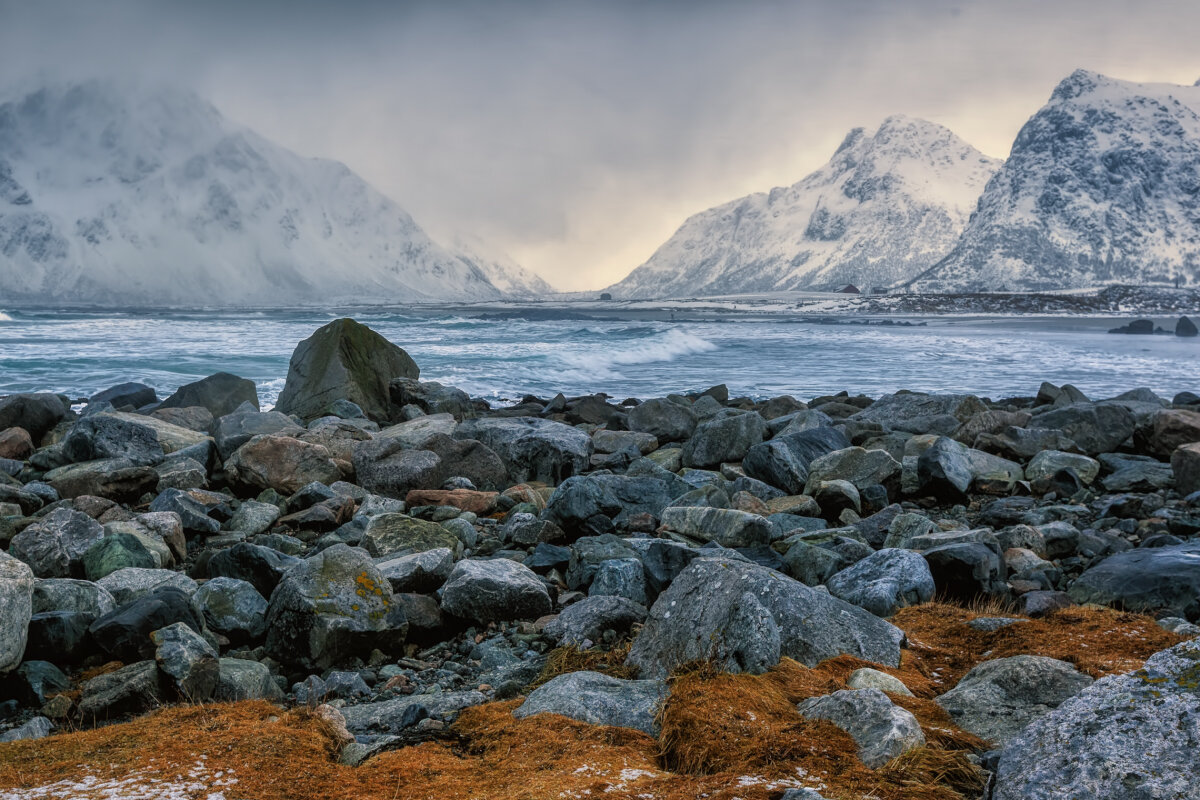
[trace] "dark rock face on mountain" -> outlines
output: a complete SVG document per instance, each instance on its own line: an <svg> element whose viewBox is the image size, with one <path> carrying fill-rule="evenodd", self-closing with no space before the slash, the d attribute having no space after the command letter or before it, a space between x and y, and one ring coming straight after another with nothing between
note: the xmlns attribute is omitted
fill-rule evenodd
<svg viewBox="0 0 1200 800"><path fill-rule="evenodd" d="M953 252L910 284L917 291L1038 290L1113 284L1200 284L1200 87L1128 83L1079 69L1058 85L1047 104L1026 123L1015 140L1009 159L989 183L970 222Z"/></svg>

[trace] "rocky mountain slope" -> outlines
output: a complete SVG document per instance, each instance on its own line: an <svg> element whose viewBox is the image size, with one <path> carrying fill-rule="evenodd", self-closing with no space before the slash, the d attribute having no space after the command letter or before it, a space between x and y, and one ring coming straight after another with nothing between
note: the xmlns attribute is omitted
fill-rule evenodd
<svg viewBox="0 0 1200 800"><path fill-rule="evenodd" d="M146 89L95 81L39 90L0 105L0 302L90 303L109 305L285 305L318 302L374 303L501 298L503 293L489 279L489 273L511 288L520 282L441 247L401 208L340 163L298 155L224 118L215 108L191 93L165 89Z"/></svg>
<svg viewBox="0 0 1200 800"><path fill-rule="evenodd" d="M794 185L744 197L693 216L646 262L608 290L618 297L664 297L833 288L849 282L861 287L884 286L910 279L941 259L954 246L985 184L1001 163L986 157L945 128L923 120L896 116L887 119L873 135L860 128L851 131L828 164Z"/></svg>
<svg viewBox="0 0 1200 800"><path fill-rule="evenodd" d="M1131 83L1080 70L1058 85L1047 104L1030 119L1016 137L1009 160L987 185L978 209L953 252L911 284L915 290L954 291L990 289L1029 290L1120 284L1200 284L1200 87Z"/></svg>
<svg viewBox="0 0 1200 800"><path fill-rule="evenodd" d="M465 233L457 232L447 235L439 235L438 238L454 256L468 265L477 267L499 291L514 298L529 299L553 294L557 291L541 277L522 266L503 251L498 250L479 238Z"/></svg>

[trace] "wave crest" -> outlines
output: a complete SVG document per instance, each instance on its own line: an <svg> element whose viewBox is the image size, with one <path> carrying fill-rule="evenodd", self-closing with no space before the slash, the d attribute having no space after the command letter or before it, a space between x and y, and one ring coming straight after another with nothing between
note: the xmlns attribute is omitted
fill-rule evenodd
<svg viewBox="0 0 1200 800"><path fill-rule="evenodd" d="M671 361L680 356L708 352L718 349L717 345L699 336L677 329L670 329L661 335L616 347L606 346L602 341L586 351L574 351L557 354L557 360L568 369L579 370L581 374L604 375L612 373L617 367L657 362Z"/></svg>

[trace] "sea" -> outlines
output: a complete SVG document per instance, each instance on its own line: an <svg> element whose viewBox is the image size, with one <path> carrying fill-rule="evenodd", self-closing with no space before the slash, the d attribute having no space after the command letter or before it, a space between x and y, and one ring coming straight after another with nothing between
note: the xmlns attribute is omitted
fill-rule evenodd
<svg viewBox="0 0 1200 800"><path fill-rule="evenodd" d="M842 391L877 396L902 389L944 393L965 392L995 398L1035 395L1041 382L1071 383L1096 400L1144 386L1169 399L1178 391L1200 391L1200 341L1167 335L1133 336L1106 333L1130 318L1016 317L808 318L794 315L730 314L689 317L687 312L597 317L564 313L565 318L498 318L466 309L368 309L352 310L158 311L0 310L0 395L36 391L62 392L77 402L116 383L135 381L151 385L164 398L181 385L222 370L255 380L263 406L271 406L285 383L289 358L297 343L337 316L352 316L403 348L418 362L423 380L437 380L499 405L531 394L543 398L603 392L618 400L700 390L724 382L732 395L759 398L788 394L801 400ZM1173 331L1174 318L1155 321Z"/></svg>

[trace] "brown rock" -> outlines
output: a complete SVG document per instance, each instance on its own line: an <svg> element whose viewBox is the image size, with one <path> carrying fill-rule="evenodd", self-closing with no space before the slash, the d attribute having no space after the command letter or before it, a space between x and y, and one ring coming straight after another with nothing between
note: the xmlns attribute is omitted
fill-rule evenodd
<svg viewBox="0 0 1200 800"><path fill-rule="evenodd" d="M1184 496L1200 490L1200 442L1183 445L1175 449L1171 457L1171 464L1175 478L1177 491Z"/></svg>
<svg viewBox="0 0 1200 800"><path fill-rule="evenodd" d="M1200 441L1200 413L1179 409L1167 409L1159 412L1154 416L1149 444L1153 453L1162 458L1169 458L1179 446Z"/></svg>
<svg viewBox="0 0 1200 800"><path fill-rule="evenodd" d="M415 489L408 492L405 500L408 508L419 506L449 506L474 513L479 516L486 516L496 511L497 492L484 492L465 489L443 490Z"/></svg>
<svg viewBox="0 0 1200 800"><path fill-rule="evenodd" d="M342 479L342 471L330 456L329 450L323 446L280 435L258 435L236 450L225 465L232 483L255 491L269 488L290 495L313 481L329 484Z"/></svg>
<svg viewBox="0 0 1200 800"><path fill-rule="evenodd" d="M28 431L20 427L11 427L0 432L0 458L24 461L34 452L34 443Z"/></svg>

